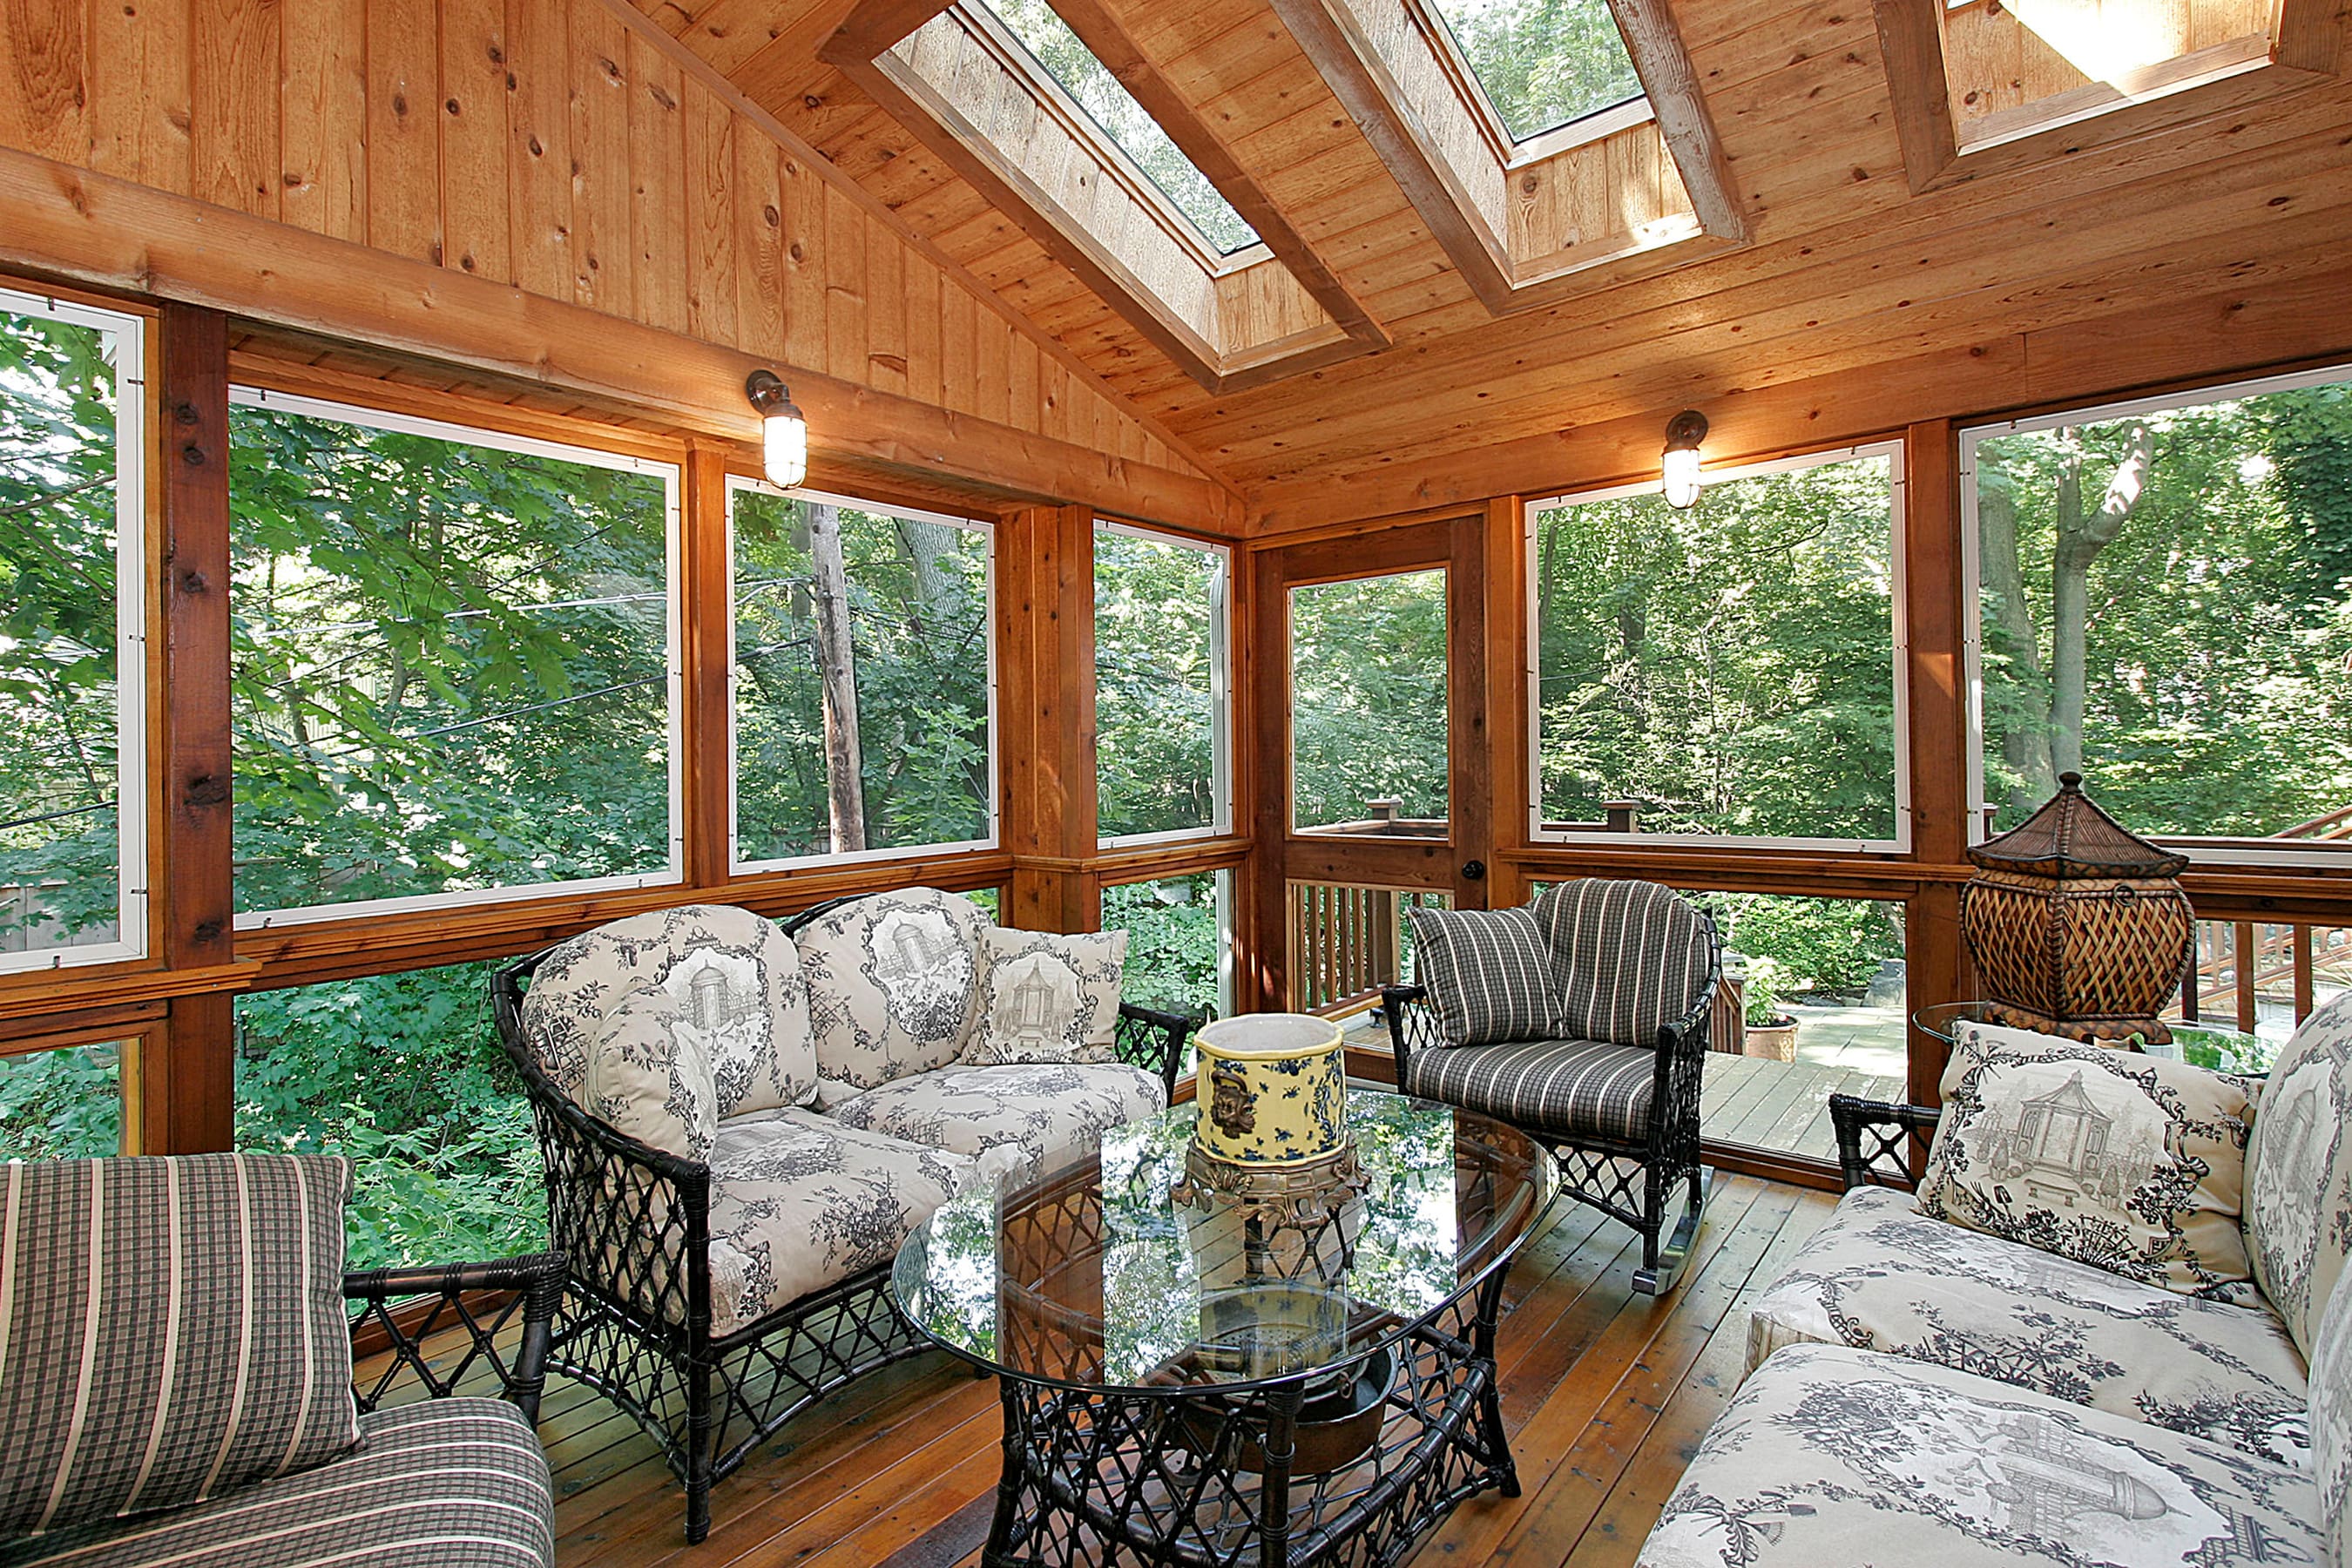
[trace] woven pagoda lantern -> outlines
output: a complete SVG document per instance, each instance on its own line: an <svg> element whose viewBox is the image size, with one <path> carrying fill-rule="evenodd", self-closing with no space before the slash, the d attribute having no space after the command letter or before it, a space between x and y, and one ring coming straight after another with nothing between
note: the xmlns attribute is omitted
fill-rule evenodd
<svg viewBox="0 0 2352 1568"><path fill-rule="evenodd" d="M2062 773L2059 793L2019 826L1968 851L1979 873L1962 890L1961 930L1987 995L1990 1020L2073 1039L2120 1042L2137 1034L2152 1044L2170 1041L2170 1031L2158 1016L2179 986L2194 934L2193 907L2175 879L2189 860L2129 833L2082 793L2080 773Z"/></svg>

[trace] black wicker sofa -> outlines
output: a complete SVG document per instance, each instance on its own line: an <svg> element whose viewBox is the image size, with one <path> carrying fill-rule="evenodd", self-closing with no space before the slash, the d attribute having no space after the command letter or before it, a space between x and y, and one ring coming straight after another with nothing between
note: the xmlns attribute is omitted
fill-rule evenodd
<svg viewBox="0 0 2352 1568"><path fill-rule="evenodd" d="M950 1058L863 1092L821 1076L825 1102L772 1107L720 1121L717 1143L704 1160L656 1147L590 1113L548 1067L567 1049L542 1006L534 1037L532 984L577 958L593 932L504 968L492 980L496 1027L530 1100L545 1163L551 1237L572 1263L550 1364L608 1396L652 1435L686 1486L688 1542L701 1542L710 1530L709 1489L784 1423L843 1384L925 1348L890 1306L887 1277L902 1236L962 1185L1036 1168L1040 1149L959 1151L947 1144L986 1135L990 1103L971 1100L987 1082L1010 1082L1014 1113L999 1123L1035 1124L1052 1115L1080 1136L1089 1122L1067 1120L1080 1101L1096 1127L1167 1103L1192 1021L1123 1002L1115 1024L1118 1067L1034 1069L961 1067ZM785 939L789 955L769 944L764 962L806 990L821 1071L834 1068L824 1042L851 1026L819 952L828 943L866 942L858 970L909 1019L953 1027L963 1002L918 977L893 979L889 964L940 929L941 910L967 944L979 912L958 896L915 889L824 903L776 925L740 910L692 906L602 928L619 936L609 950L642 975L712 952L734 966L740 1012L743 947ZM809 1218L815 1247L745 1239L765 1211L795 1206ZM861 1107L941 1084L947 1096L928 1113L860 1119ZM776 1182L781 1198L756 1204L730 1197L745 1171ZM583 1015L625 1002L608 984L574 989ZM1127 1086L1108 1100L1097 1090L1107 1077ZM806 1183L833 1184L808 1198Z"/></svg>

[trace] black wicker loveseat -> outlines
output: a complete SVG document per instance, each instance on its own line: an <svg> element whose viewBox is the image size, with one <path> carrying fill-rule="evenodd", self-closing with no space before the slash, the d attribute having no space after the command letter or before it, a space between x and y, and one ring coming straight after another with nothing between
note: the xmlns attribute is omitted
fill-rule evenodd
<svg viewBox="0 0 2352 1568"><path fill-rule="evenodd" d="M1642 1237L1643 1257L1633 1283L1643 1294L1672 1290L1696 1234L1707 1194L1709 1173L1700 1161L1700 1103L1713 1002L1721 970L1722 945L1713 918L1662 885L1590 878L1557 886L1528 910L1540 929L1549 994L1555 996L1580 986L1593 998L1572 1024L1528 1014L1530 1034L1504 1044L1465 1047L1450 1042L1426 984L1389 985L1382 990L1400 1087L1408 1093L1463 1106L1517 1124L1553 1150L1567 1194L1633 1227ZM1448 969L1457 989L1481 984L1475 959ZM1620 976L1640 976L1640 984L1615 985ZM1433 910L1433 923L1462 918ZM1456 951L1478 952L1475 940Z"/></svg>
<svg viewBox="0 0 2352 1568"><path fill-rule="evenodd" d="M543 1153L551 1236L571 1259L569 1291L556 1329L551 1367L591 1385L632 1415L655 1439L686 1487L688 1542L701 1542L710 1530L709 1489L787 1421L845 1384L926 1348L891 1306L887 1287L895 1240L877 1238L873 1262L748 1321L723 1326L713 1305L711 1165L651 1147L590 1115L545 1072L524 1026L525 1001L532 976L559 947L509 965L492 978L493 1011L501 1042L529 1096ZM1125 1003L1116 1023L1117 1057L1156 1079L1162 1103L1174 1088L1192 1020ZM782 922L787 938L857 900L835 899Z"/></svg>

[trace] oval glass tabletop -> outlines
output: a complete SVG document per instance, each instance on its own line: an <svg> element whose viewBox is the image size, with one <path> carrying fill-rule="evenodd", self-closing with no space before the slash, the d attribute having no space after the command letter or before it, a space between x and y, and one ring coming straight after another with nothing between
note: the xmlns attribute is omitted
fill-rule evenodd
<svg viewBox="0 0 2352 1568"><path fill-rule="evenodd" d="M1555 1191L1552 1158L1522 1131L1477 1114L1378 1090L1350 1089L1348 1110L1366 1184L1333 1214L1287 1224L1216 1193L1177 1203L1197 1110L1190 1103L1106 1132L1098 1156L1088 1156L1013 1191L974 1190L943 1205L904 1243L893 1271L894 1296L912 1323L939 1344L1001 1373L1080 1389L1244 1388L1356 1365L1478 1286L1530 1235Z"/></svg>
<svg viewBox="0 0 2352 1568"><path fill-rule="evenodd" d="M2173 1037L2169 1043L2138 1042L2143 1052L2215 1070L2250 1076L2267 1075L2284 1042L2231 1028L2174 1021L2168 1026ZM1954 1026L1962 1022L1988 1022L1987 1003L1974 1001L1935 1005L1918 1009L1911 1016L1916 1026L1947 1044L1955 1044Z"/></svg>

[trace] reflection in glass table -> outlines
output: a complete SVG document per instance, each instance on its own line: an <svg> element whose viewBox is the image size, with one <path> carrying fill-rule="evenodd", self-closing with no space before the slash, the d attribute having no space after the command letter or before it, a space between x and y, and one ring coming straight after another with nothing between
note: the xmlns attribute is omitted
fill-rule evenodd
<svg viewBox="0 0 2352 1568"><path fill-rule="evenodd" d="M1064 1564L1116 1557L1202 1564L1393 1561L1463 1498L1490 1487L1517 1491L1494 1385L1493 1331L1507 1261L1537 1226L1555 1189L1551 1161L1525 1133L1475 1114L1379 1091L1350 1090L1349 1120L1369 1185L1333 1214L1296 1227L1243 1215L1229 1199L1175 1204L1196 1110L1189 1104L1106 1133L1100 1152L1010 1192L972 1192L944 1205L906 1242L894 1270L893 1295L911 1323L940 1345L1001 1376L1007 1429L1004 1472L984 1562Z"/></svg>
<svg viewBox="0 0 2352 1568"><path fill-rule="evenodd" d="M2150 1054L2219 1071L2252 1076L2266 1076L2284 1042L2231 1028L2174 1021L2168 1026L2174 1038L2168 1043L2137 1042L2137 1047ZM1917 1009L1911 1016L1914 1026L1948 1046L1956 1043L1953 1032L1961 1022L1990 1022L1988 1005L1980 1000L1934 1005Z"/></svg>

